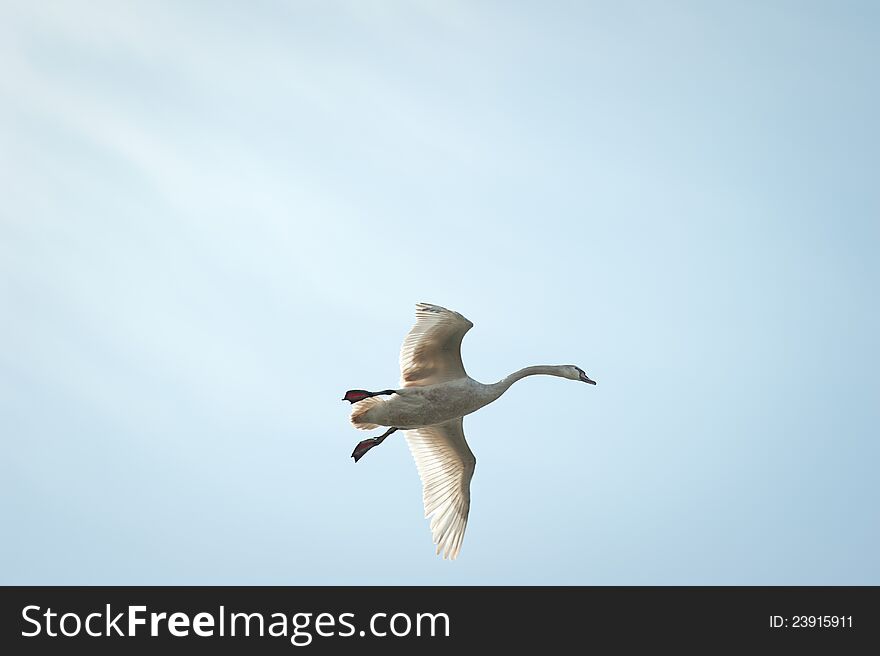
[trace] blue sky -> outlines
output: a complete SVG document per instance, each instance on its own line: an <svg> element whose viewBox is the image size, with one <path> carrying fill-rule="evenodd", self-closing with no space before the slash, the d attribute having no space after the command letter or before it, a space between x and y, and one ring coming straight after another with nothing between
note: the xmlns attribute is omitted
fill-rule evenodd
<svg viewBox="0 0 880 656"><path fill-rule="evenodd" d="M878 317L880 226L880 95L876 78L878 9L875 3L761 2L466 3L462 2L4 2L0 12L0 411L2 422L0 583L53 584L880 584ZM488 383L529 364L577 363L599 382L596 388L553 378L529 378L464 423L478 463L472 486L472 511L461 557L451 564L434 556L415 467L399 434L354 466L348 454L364 434L351 429L342 393L349 388L383 389L398 384L397 353L419 300L455 308L476 323L463 345L468 373Z"/></svg>

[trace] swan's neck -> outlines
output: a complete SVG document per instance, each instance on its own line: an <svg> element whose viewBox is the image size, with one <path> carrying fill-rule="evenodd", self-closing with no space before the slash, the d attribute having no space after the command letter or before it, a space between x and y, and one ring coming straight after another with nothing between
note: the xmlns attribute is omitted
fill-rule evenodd
<svg viewBox="0 0 880 656"><path fill-rule="evenodd" d="M528 376L537 375L549 375L562 377L566 377L565 372L567 368L565 366L547 365L537 365L523 368L515 372L498 382L490 386L498 397L508 390L514 383Z"/></svg>

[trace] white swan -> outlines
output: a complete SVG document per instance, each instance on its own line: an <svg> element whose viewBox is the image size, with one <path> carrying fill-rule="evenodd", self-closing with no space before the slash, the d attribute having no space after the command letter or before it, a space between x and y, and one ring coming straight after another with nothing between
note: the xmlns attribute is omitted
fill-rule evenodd
<svg viewBox="0 0 880 656"><path fill-rule="evenodd" d="M433 516L430 524L437 553L453 560L459 554L467 522L470 503L469 487L476 461L463 434L462 418L497 399L515 382L527 376L541 374L558 376L595 385L582 369L572 365L526 367L493 384L483 384L468 376L462 364L460 348L463 337L474 324L460 314L435 305L421 303L417 305L416 323L404 340L400 353L401 389L377 391L349 390L342 399L352 402L351 420L355 427L368 430L383 426L390 427L383 435L362 441L355 447L352 456L356 462L368 451L397 430L404 430L423 485L425 517Z"/></svg>

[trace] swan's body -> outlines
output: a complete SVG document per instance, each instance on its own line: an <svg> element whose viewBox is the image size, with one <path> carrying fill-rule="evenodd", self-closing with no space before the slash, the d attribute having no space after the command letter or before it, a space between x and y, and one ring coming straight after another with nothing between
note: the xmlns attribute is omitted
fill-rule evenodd
<svg viewBox="0 0 880 656"><path fill-rule="evenodd" d="M392 426L403 430L420 428L467 415L490 403L499 396L491 385L485 385L468 377L423 387L399 388L388 400L374 397L377 401L358 416L358 424L364 423L376 426Z"/></svg>
<svg viewBox="0 0 880 656"><path fill-rule="evenodd" d="M374 393L352 389L343 398L353 403L351 421L359 429L374 429L380 426L390 427L385 435L360 442L352 455L356 461L396 430L404 430L423 483L423 497L426 517L432 515L431 527L438 554L454 559L459 553L467 521L470 500L469 485L476 461L464 438L462 418L499 398L513 383L527 376L541 374L558 376L594 384L581 369L572 365L526 367L493 384L482 384L467 375L461 362L460 347L463 336L474 325L461 315L441 307L423 303L417 305L417 322L405 339L400 353L401 388Z"/></svg>

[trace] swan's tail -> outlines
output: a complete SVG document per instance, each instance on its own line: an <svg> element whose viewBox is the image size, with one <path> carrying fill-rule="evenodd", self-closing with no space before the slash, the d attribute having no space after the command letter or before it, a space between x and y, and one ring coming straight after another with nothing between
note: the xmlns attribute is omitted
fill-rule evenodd
<svg viewBox="0 0 880 656"><path fill-rule="evenodd" d="M369 421L367 415L380 404L386 403L379 397L368 397L353 404L350 417L351 423L357 428L363 430L372 430L378 428L379 424L373 423Z"/></svg>

